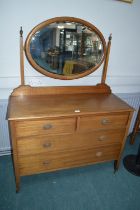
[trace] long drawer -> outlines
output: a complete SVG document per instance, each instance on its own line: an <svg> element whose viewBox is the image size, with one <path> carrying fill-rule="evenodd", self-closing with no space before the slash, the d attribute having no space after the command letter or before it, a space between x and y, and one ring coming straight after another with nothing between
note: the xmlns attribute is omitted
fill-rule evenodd
<svg viewBox="0 0 140 210"><path fill-rule="evenodd" d="M81 133L83 134L78 133L66 135L44 136L35 136L23 138L19 138L17 142L18 148L18 154L21 155L40 154L38 153L57 151L62 150L66 150L78 148L88 148L107 145L117 143L121 143L124 136L124 129L120 129L120 130L115 129L113 130L108 130L98 131L86 133Z"/></svg>
<svg viewBox="0 0 140 210"><path fill-rule="evenodd" d="M79 129L81 132L84 131L89 131L99 129L106 129L121 128L125 127L127 123L128 119L128 114L121 114L117 115L108 115L94 116L90 116L84 117L86 116L80 117Z"/></svg>
<svg viewBox="0 0 140 210"><path fill-rule="evenodd" d="M51 171L60 169L73 167L85 165L95 163L102 162L110 160L114 160L118 158L120 148L120 144L115 144L106 147L102 147L91 149L83 150L71 151L67 152L51 153L48 155L47 153L38 155L26 156L20 156L19 159L19 164L20 174L22 175L26 175L43 172Z"/></svg>
<svg viewBox="0 0 140 210"><path fill-rule="evenodd" d="M76 125L76 119L74 118L63 118L61 119L43 120L37 120L31 121L33 120L22 121L18 121L16 122L17 126L16 127L16 131L17 137L22 137L36 135L49 135L61 133L70 133L74 132Z"/></svg>

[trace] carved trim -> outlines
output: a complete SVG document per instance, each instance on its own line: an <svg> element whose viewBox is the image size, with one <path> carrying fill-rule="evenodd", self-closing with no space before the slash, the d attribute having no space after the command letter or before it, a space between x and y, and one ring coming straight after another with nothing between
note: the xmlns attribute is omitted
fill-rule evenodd
<svg viewBox="0 0 140 210"><path fill-rule="evenodd" d="M55 87L57 86L51 87L32 87L28 85L22 85L14 89L11 95L12 96L36 95L41 95L64 94L74 94L91 93L111 93L111 90L109 86L105 84L98 84L95 86L69 86L65 87L63 86Z"/></svg>

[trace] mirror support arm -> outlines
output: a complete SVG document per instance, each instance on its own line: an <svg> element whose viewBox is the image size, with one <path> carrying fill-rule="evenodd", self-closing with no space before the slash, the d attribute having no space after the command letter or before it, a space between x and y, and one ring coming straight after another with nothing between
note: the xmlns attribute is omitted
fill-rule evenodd
<svg viewBox="0 0 140 210"><path fill-rule="evenodd" d="M109 57L111 45L112 34L110 34L108 43L107 48L105 59L103 70L102 76L101 83L105 83L107 71L109 59Z"/></svg>
<svg viewBox="0 0 140 210"><path fill-rule="evenodd" d="M21 85L25 85L24 76L24 55L23 40L23 31L21 26L20 31L20 71L21 81Z"/></svg>

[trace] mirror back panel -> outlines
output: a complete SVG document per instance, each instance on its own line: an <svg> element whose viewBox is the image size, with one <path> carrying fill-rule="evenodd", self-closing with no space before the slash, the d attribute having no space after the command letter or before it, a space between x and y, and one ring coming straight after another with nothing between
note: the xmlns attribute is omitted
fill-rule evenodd
<svg viewBox="0 0 140 210"><path fill-rule="evenodd" d="M104 60L106 51L106 45L105 40L102 34L95 26L88 22L78 18L68 17L56 17L43 22L38 25L31 31L27 37L25 44L25 49L26 55L30 63L36 70L45 75L51 77L59 79L74 79L86 76L94 71L101 65Z"/></svg>

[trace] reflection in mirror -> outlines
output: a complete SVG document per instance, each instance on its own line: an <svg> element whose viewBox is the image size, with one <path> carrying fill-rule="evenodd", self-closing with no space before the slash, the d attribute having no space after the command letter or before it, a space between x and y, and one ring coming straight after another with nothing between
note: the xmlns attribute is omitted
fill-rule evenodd
<svg viewBox="0 0 140 210"><path fill-rule="evenodd" d="M43 28L39 30L32 36L30 44L30 52L33 59L36 63L38 65L45 70L55 74L64 75L68 75L79 74L85 71L94 67L100 63L103 57L103 45L101 40L99 36L96 32L84 25L80 23L66 21L64 22L58 22L52 23Z"/></svg>

